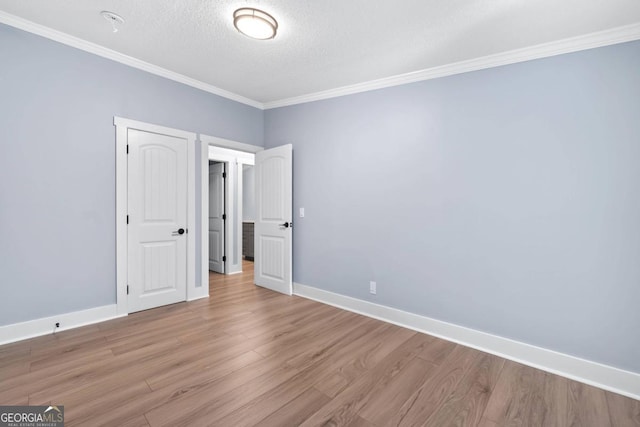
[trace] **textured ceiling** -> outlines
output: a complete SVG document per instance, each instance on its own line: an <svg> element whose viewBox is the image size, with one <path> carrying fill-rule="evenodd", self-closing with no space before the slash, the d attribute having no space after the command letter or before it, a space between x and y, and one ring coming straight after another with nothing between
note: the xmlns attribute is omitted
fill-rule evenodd
<svg viewBox="0 0 640 427"><path fill-rule="evenodd" d="M299 0L90 0L0 0L0 10L108 48L248 98L265 103L429 68L640 22L640 0ZM246 6L261 8L273 15L279 22L278 36L273 40L256 41L238 34L231 23L234 9ZM112 33L110 24L98 13L106 9L123 16L126 22L117 33Z"/></svg>

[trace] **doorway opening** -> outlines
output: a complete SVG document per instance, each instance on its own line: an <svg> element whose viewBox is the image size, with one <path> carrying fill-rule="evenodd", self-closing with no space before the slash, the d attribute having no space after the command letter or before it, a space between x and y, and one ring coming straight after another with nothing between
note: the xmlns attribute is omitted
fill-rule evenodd
<svg viewBox="0 0 640 427"><path fill-rule="evenodd" d="M247 262L254 263L254 239L255 217L255 172L254 165L246 164L242 164L242 228L242 258L246 261L243 265L252 267L252 264L247 264Z"/></svg>
<svg viewBox="0 0 640 427"><path fill-rule="evenodd" d="M208 284L209 274L220 274L231 275L241 273L243 269L243 242L243 221L244 188L243 171L245 165L253 166L255 156L253 152L233 149L223 145L233 142L201 135L203 163L202 190L203 195L202 214L203 221L202 250L203 259L202 278L203 285ZM251 151L260 151L262 147L254 147ZM246 144L240 144L244 150ZM254 183L249 183L252 188Z"/></svg>
<svg viewBox="0 0 640 427"><path fill-rule="evenodd" d="M209 278L209 177L207 172L210 160L226 163L226 187L224 212L227 219L224 221L225 245L224 275L240 274L248 257L253 259L254 283L259 286L290 295L293 291L292 270L292 145L288 144L268 149L200 134L202 169L201 192L202 196L201 271L202 287L208 286ZM255 206L253 230L253 238L249 237L251 232L250 218L243 218L243 191L245 170L248 175L254 173L254 199ZM247 236L244 240L254 242L253 254L244 250L243 233ZM245 164L255 166L254 170L244 168Z"/></svg>

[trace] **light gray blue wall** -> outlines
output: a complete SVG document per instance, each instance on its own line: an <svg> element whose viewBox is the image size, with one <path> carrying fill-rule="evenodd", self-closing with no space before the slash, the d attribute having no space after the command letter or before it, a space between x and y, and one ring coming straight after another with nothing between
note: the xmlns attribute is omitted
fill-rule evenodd
<svg viewBox="0 0 640 427"><path fill-rule="evenodd" d="M242 193L243 201L243 221L255 221L255 174L253 165L243 165L243 195Z"/></svg>
<svg viewBox="0 0 640 427"><path fill-rule="evenodd" d="M0 190L0 325L8 324L115 303L115 132L113 117L118 116L220 137L256 145L263 144L263 111L222 98L4 25L0 25ZM199 249L201 233L196 229ZM199 173L196 180L199 192Z"/></svg>
<svg viewBox="0 0 640 427"><path fill-rule="evenodd" d="M271 147L291 142L294 152L294 211L305 206L307 217L294 219L294 280L300 283L401 309L640 373L640 86L640 42L629 43L301 105L268 110L265 115L265 146ZM367 293L370 279L378 282L377 296Z"/></svg>

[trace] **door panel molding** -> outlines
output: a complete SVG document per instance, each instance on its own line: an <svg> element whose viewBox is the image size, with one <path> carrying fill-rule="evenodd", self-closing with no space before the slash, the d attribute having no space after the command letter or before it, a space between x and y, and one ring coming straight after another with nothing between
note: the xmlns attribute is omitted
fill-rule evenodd
<svg viewBox="0 0 640 427"><path fill-rule="evenodd" d="M196 286L195 276L196 266L196 255L195 186L195 154L196 134L191 132L161 126L120 117L114 116L114 125L116 129L116 306L118 315L126 315L129 311L127 300L128 256L127 222L128 202L128 165L127 152L128 130L130 129L170 136L185 139L187 144L187 270L187 301L208 296L208 287Z"/></svg>

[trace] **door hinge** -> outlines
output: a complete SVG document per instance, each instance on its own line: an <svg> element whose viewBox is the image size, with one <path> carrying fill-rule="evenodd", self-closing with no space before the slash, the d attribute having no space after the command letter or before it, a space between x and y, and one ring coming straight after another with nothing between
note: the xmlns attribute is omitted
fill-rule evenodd
<svg viewBox="0 0 640 427"><path fill-rule="evenodd" d="M128 226L129 222L129 215L127 215L126 218L126 223Z"/></svg>
<svg viewBox="0 0 640 427"><path fill-rule="evenodd" d="M129 285L127 285L127 295L129 295Z"/></svg>
<svg viewBox="0 0 640 427"><path fill-rule="evenodd" d="M126 150L126 154L129 154L129 146L127 143Z"/></svg>
<svg viewBox="0 0 640 427"><path fill-rule="evenodd" d="M223 256L222 259L223 262L226 262L226 256Z"/></svg>
<svg viewBox="0 0 640 427"><path fill-rule="evenodd" d="M223 172L222 175L223 178L226 178L226 172Z"/></svg>
<svg viewBox="0 0 640 427"><path fill-rule="evenodd" d="M224 214L223 213L222 218L223 221L226 220L226 214Z"/></svg>

